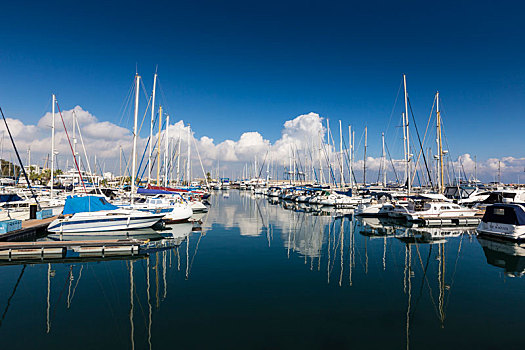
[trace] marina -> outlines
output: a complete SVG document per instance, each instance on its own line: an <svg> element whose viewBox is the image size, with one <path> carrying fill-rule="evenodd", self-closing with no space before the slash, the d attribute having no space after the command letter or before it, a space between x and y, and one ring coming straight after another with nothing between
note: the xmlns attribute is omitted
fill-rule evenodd
<svg viewBox="0 0 525 350"><path fill-rule="evenodd" d="M523 3L486 1L395 2L391 1L241 1L99 2L95 1L62 4L6 2L2 8L2 48L0 52L0 333L3 349L301 349L523 349L525 297L525 149L523 145L525 94Z"/></svg>
<svg viewBox="0 0 525 350"><path fill-rule="evenodd" d="M154 246L140 245L139 254L97 256L1 261L3 277L0 287L4 308L0 329L8 347L29 347L37 343L46 348L57 346L65 339L72 340L89 331L98 335L78 345L81 349L102 346L132 348L163 348L173 343L172 328L183 335L176 342L181 348L260 348L260 331L273 335L264 341L264 347L283 348L291 347L320 348L328 343L336 346L414 348L440 348L449 344L472 347L519 347L524 284L525 252L522 244L477 238L475 230L468 227L446 228L411 228L383 223L377 219L363 219L331 209L319 212L305 211L297 206L286 208L283 202L273 203L264 196L232 189L226 197L222 191L214 191L210 199L210 210L203 216L199 231L191 225L170 244L163 238ZM22 326L32 334L30 338L4 336ZM73 245L67 242L44 241L32 243L40 246ZM30 323L22 316L28 312L37 313ZM86 327L66 327L70 323L80 320ZM233 339L229 333L233 328L239 334ZM207 337L200 336L205 328ZM385 336L371 336L380 332ZM77 245L88 244L78 240Z"/></svg>

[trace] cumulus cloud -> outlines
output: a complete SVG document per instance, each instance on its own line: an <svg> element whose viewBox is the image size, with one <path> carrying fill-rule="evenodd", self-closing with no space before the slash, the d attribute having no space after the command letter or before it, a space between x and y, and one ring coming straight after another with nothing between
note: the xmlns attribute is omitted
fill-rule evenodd
<svg viewBox="0 0 525 350"><path fill-rule="evenodd" d="M73 119L75 114L83 136L83 140L90 159L96 155L101 159L108 159L113 165L115 159L119 159L119 150L121 146L123 151L129 153L131 149L132 133L128 130L110 122L100 121L88 111L79 106L77 106L70 110L62 111L62 116L73 145ZM20 153L24 154L27 150L31 148L32 164L43 165L46 158L48 158L51 152L52 113L46 113L35 125L25 124L20 119L7 118L10 129ZM55 150L59 167L65 168L66 163L73 164L72 152L58 111L55 117ZM14 158L12 148L7 139L7 132L4 124L0 124L0 133L5 136L4 145L4 158ZM81 155L81 159L85 162L81 141L77 132L76 152ZM141 139L141 145L146 144Z"/></svg>
<svg viewBox="0 0 525 350"><path fill-rule="evenodd" d="M273 175L282 178L289 170L290 158L294 159L296 172L301 172L308 179L319 177L319 163L323 163L325 180L335 176L339 182L341 156L333 147L326 143L327 130L323 124L325 120L318 114L313 112L300 115L283 123L280 138L273 143L268 140L258 131L243 132L237 140L225 140L218 143L210 136L195 137L194 133L182 119L169 125L170 150L172 155L177 153L180 147L182 172L187 159L188 139L191 144L191 162L194 176L202 176L201 161L206 172L216 168L219 162L221 172L227 171L231 174L232 170L239 174L246 164L253 164L257 157L258 169L251 168L250 174L260 173L262 164L271 164L274 168ZM104 170L119 173L119 155L121 147L126 160L130 159L133 135L131 131L108 121L101 121L87 110L77 106L70 110L62 111L62 115L71 138L74 115L78 121L91 165L95 155L105 166ZM503 181L512 182L525 170L525 158L516 158L512 156L475 161L470 154L462 154L458 158L448 160L447 167L449 173L470 177L476 172L479 178L485 181L494 180L496 174L500 168ZM23 155L30 146L32 154L32 164L42 165L50 153L52 114L47 112L35 125L27 124L16 118L7 118L11 131L19 149ZM58 166L65 169L66 161L72 166L72 158L69 144L58 114L55 121L56 133L56 146ZM404 163L402 159L389 159L386 163L388 180L395 180L393 166L400 181L404 176ZM379 170L383 167L381 157L368 156L367 161L367 180L376 181ZM4 126L0 123L0 133L4 133L3 158L14 159ZM354 174L358 181L362 180L364 161L358 158L354 162ZM139 162L146 147L148 140L144 137L138 137ZM155 134L152 145L160 143L163 153L167 131L162 131L160 141ZM85 164L83 151L80 139L77 134L77 151ZM348 158L344 156L345 180L349 181ZM334 175L328 172L328 162L332 165ZM431 166L431 171L435 177L435 161ZM146 167L148 151L141 167ZM420 159L419 168L424 163Z"/></svg>

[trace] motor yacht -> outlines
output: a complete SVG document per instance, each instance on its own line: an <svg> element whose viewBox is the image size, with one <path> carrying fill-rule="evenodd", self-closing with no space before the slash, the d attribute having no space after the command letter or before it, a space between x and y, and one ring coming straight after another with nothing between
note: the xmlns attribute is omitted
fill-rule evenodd
<svg viewBox="0 0 525 350"><path fill-rule="evenodd" d="M485 213L477 229L478 233L482 235L517 241L525 241L525 203L500 203L491 205L486 208Z"/></svg>

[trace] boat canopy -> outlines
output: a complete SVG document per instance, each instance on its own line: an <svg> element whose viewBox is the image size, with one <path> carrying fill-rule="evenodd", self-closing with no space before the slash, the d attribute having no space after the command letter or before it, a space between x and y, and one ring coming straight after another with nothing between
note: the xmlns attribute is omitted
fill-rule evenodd
<svg viewBox="0 0 525 350"><path fill-rule="evenodd" d="M519 225L525 225L525 211L521 205L513 204L496 204L487 207L484 215L482 219L483 222L487 222L504 224Z"/></svg>
<svg viewBox="0 0 525 350"><path fill-rule="evenodd" d="M114 210L119 208L113 205L108 202L105 198L97 196L68 196L66 199L63 211L63 215L73 214L83 212L93 212L105 210Z"/></svg>
<svg viewBox="0 0 525 350"><path fill-rule="evenodd" d="M152 195L165 194L171 195L179 193L171 191L157 189L143 188L139 187L137 190L137 193L140 194Z"/></svg>
<svg viewBox="0 0 525 350"><path fill-rule="evenodd" d="M341 195L352 196L352 191L353 190L349 189L346 191L335 191L336 193Z"/></svg>
<svg viewBox="0 0 525 350"><path fill-rule="evenodd" d="M22 198L16 194L0 194L0 202L4 202L21 201L22 199Z"/></svg>

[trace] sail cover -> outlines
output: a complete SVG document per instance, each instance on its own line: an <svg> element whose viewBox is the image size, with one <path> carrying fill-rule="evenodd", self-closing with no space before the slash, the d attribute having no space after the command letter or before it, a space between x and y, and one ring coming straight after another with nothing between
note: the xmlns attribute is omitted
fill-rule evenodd
<svg viewBox="0 0 525 350"><path fill-rule="evenodd" d="M73 214L81 212L93 212L105 210L114 210L119 208L113 205L108 202L105 198L96 196L84 196L80 197L76 196L68 196L65 202L63 213L65 215L69 214Z"/></svg>

